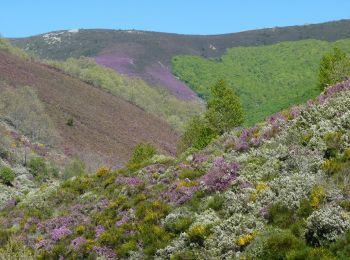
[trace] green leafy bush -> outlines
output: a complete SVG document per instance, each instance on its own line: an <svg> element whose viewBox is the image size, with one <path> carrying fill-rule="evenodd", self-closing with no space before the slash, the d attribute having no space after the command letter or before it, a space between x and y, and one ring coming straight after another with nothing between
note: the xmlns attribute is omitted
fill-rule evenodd
<svg viewBox="0 0 350 260"><path fill-rule="evenodd" d="M133 152L131 157L127 165L129 169L136 169L140 167L153 157L157 152L156 148L150 144L145 144L141 143L141 144L136 145Z"/></svg>
<svg viewBox="0 0 350 260"><path fill-rule="evenodd" d="M173 221L170 222L165 225L166 230L167 230L173 233L178 234L183 232L187 230L192 223L193 221L194 220L190 217L182 216L184 217L179 217Z"/></svg>
<svg viewBox="0 0 350 260"><path fill-rule="evenodd" d="M14 172L11 168L7 167L2 167L0 171L0 180L3 184L7 185L11 185L11 183L15 178L16 176Z"/></svg>
<svg viewBox="0 0 350 260"><path fill-rule="evenodd" d="M196 225L189 229L188 234L189 240L194 243L196 243L200 245L203 245L205 239L210 233L210 228L204 225Z"/></svg>
<svg viewBox="0 0 350 260"><path fill-rule="evenodd" d="M39 176L40 175L48 175L48 168L46 162L43 158L39 157L31 159L28 163L28 166L30 174L31 174L35 177Z"/></svg>
<svg viewBox="0 0 350 260"><path fill-rule="evenodd" d="M287 228L295 222L294 211L284 206L279 203L276 203L269 208L268 217L269 223L277 227L282 228Z"/></svg>
<svg viewBox="0 0 350 260"><path fill-rule="evenodd" d="M81 160L77 158L75 159L73 159L65 168L62 174L62 178L66 180L74 176L82 176L85 172L85 163Z"/></svg>
<svg viewBox="0 0 350 260"><path fill-rule="evenodd" d="M185 169L178 175L180 179L186 179L193 180L198 178L204 174L206 173L197 169Z"/></svg>
<svg viewBox="0 0 350 260"><path fill-rule="evenodd" d="M319 86L321 90L325 89L326 87L346 79L350 76L350 59L345 52L340 49L336 47L330 52L325 54L322 58L319 71Z"/></svg>
<svg viewBox="0 0 350 260"><path fill-rule="evenodd" d="M274 260L286 259L288 254L292 255L296 255L296 251L299 251L299 256L301 251L305 250L305 243L301 240L296 237L288 230L281 230L278 232L276 232L270 235L267 239L262 251L262 259L269 259ZM289 259L296 259L298 258L291 257Z"/></svg>
<svg viewBox="0 0 350 260"><path fill-rule="evenodd" d="M191 119L188 123L185 128L184 134L182 136L178 146L176 150L180 153L184 151L190 147L197 149L202 149L208 145L218 134L216 132L209 124L208 120L202 116L196 116Z"/></svg>

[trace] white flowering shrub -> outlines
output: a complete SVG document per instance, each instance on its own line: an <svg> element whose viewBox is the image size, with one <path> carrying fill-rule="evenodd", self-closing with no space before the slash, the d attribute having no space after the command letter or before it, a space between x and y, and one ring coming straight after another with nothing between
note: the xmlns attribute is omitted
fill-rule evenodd
<svg viewBox="0 0 350 260"><path fill-rule="evenodd" d="M338 236L342 234L346 231L350 229L350 216L349 212L344 211L340 206L328 206L321 209L312 213L312 214L307 220L307 224L306 231L305 235L308 242L315 245L322 245L328 242L336 240Z"/></svg>

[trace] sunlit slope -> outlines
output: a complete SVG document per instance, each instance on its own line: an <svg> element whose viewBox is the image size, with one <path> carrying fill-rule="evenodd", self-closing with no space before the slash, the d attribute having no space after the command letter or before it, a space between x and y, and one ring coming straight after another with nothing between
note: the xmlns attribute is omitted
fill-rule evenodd
<svg viewBox="0 0 350 260"><path fill-rule="evenodd" d="M301 103L318 95L320 91L317 87L317 81L319 64L322 56L336 45L350 54L350 40L344 39L333 43L317 40L307 40L291 42L284 42L273 45L256 47L240 47L228 49L226 53L219 59L206 59L196 56L178 56L173 59L173 73L179 77L201 96L207 99L209 94L209 87L215 83L218 79L223 79L227 80L241 98L245 109L246 117L246 124L250 125L264 119L267 115L288 107L293 104Z"/></svg>

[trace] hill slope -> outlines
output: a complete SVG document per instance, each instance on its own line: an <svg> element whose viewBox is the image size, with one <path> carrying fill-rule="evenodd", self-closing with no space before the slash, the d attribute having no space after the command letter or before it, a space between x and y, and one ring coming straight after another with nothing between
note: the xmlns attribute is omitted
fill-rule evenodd
<svg viewBox="0 0 350 260"><path fill-rule="evenodd" d="M336 46L350 54L350 40L346 39L330 43L325 41L315 40L307 40L288 42L284 42L272 45L255 47L238 47L228 49L224 55L218 59L206 59L196 56L178 56L173 58L173 73L185 82L202 97L207 98L210 92L210 86L220 79L225 79L231 85L242 100L246 113L246 124L251 125L262 120L267 116L282 109L286 108L293 104L300 104L311 98L316 97L320 91L317 87L319 65L322 56Z"/></svg>
<svg viewBox="0 0 350 260"><path fill-rule="evenodd" d="M0 254L10 259L19 254L31 258L94 258L98 256L115 259L233 259L241 257L251 259L349 259L350 219L349 165L350 161L350 80L329 88L315 100L309 100L307 104L273 115L265 122L249 129L236 129L224 135L204 150L195 152L190 151L175 160L158 157L147 162L141 162L140 170L126 169L114 172L102 167L96 174L74 178L60 184L50 185L31 192L19 200L18 205L9 205L0 215L0 223L4 246L0 245Z"/></svg>
<svg viewBox="0 0 350 260"><path fill-rule="evenodd" d="M13 87L22 86L29 86L33 88L44 103L48 113L55 125L63 141L60 148L70 155L79 155L88 161L104 161L118 167L128 159L134 146L140 142L149 142L168 153L174 153L177 134L165 123L159 119L147 113L138 107L122 99L93 86L85 83L76 78L66 75L59 71L48 66L24 59L0 50L0 80ZM74 124L71 128L66 123L69 118L74 118Z"/></svg>
<svg viewBox="0 0 350 260"><path fill-rule="evenodd" d="M185 54L206 57L219 57L224 54L227 48L239 46L251 46L272 44L284 41L292 41L306 39L317 39L331 41L350 37L350 20L337 21L319 24L255 30L231 34L207 36L185 35L140 31L102 30L74 30L53 32L31 37L11 40L14 45L33 52L41 58L58 59L64 59L83 56L94 57L99 64L105 65L128 75L140 77L153 84L158 84L170 90L177 96L183 99L191 99L195 94L180 81L171 75L170 65L173 56Z"/></svg>

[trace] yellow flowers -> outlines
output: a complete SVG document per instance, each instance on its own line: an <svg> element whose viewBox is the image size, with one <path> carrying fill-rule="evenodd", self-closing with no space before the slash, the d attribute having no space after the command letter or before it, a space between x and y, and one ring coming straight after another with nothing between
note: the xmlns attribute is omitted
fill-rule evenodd
<svg viewBox="0 0 350 260"><path fill-rule="evenodd" d="M261 191L262 191L267 189L268 187L268 185L267 184L263 182L259 182L256 186L256 189L259 194Z"/></svg>
<svg viewBox="0 0 350 260"><path fill-rule="evenodd" d="M258 194L265 190L269 188L267 184L263 182L258 182L258 183L255 188L256 188L256 191L251 194L250 199L251 201L255 202L257 198Z"/></svg>
<svg viewBox="0 0 350 260"><path fill-rule="evenodd" d="M318 209L320 208L320 204L325 196L326 193L325 192L324 188L321 186L316 186L312 191L310 199L310 204L314 209Z"/></svg>
<svg viewBox="0 0 350 260"><path fill-rule="evenodd" d="M86 226L80 225L76 227L75 230L77 234L83 234L84 233L86 228L84 227Z"/></svg>
<svg viewBox="0 0 350 260"><path fill-rule="evenodd" d="M99 168L96 173L97 177L103 177L107 175L108 173L109 175L110 169L108 168L103 166Z"/></svg>
<svg viewBox="0 0 350 260"><path fill-rule="evenodd" d="M180 181L177 185L177 190L179 190L184 187L190 187L195 186L198 184L196 183L198 182L194 181L182 180L184 181Z"/></svg>
<svg viewBox="0 0 350 260"><path fill-rule="evenodd" d="M200 244L202 244L205 238L209 233L210 231L207 226L201 225L195 225L195 226L191 228L188 232L188 234L190 241Z"/></svg>
<svg viewBox="0 0 350 260"><path fill-rule="evenodd" d="M238 241L237 239L237 244L240 246L245 246L247 245L256 237L257 233L258 232L252 232L254 233L244 235L239 237Z"/></svg>

